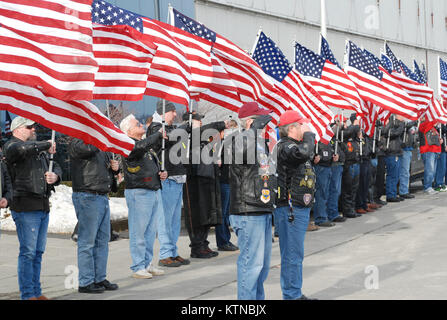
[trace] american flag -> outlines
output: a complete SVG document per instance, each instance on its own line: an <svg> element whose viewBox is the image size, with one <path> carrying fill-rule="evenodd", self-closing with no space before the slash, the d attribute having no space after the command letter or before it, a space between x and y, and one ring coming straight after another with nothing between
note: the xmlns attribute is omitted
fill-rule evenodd
<svg viewBox="0 0 447 320"><path fill-rule="evenodd" d="M13 113L32 120L58 132L81 139L86 143L94 145L102 150L128 156L132 150L135 142L125 134L110 121L104 114L100 112L96 106L87 101L63 101L52 97L48 97L41 91L35 88L8 81L0 80L0 110L8 110Z"/></svg>
<svg viewBox="0 0 447 320"><path fill-rule="evenodd" d="M347 65L345 69L349 77L356 85L360 95L365 101L369 101L382 108L396 114L400 114L409 119L417 119L417 107L412 99L393 81L391 77L380 64L380 59L359 48L351 41L347 41L347 50L345 54L347 55Z"/></svg>
<svg viewBox="0 0 447 320"><path fill-rule="evenodd" d="M194 93L199 93L214 89L231 91L237 94L237 88L224 68L220 64L212 51L212 47L216 39L216 34L211 30L202 24L182 14L170 6L169 11L170 21L173 27L170 28L166 27L175 39L184 46L188 58L190 59L192 67L191 68L192 78L190 91ZM165 24L158 22L162 25Z"/></svg>
<svg viewBox="0 0 447 320"><path fill-rule="evenodd" d="M11 125L11 121L12 121L9 113L6 109L5 111L5 135L8 136L12 134L10 127Z"/></svg>
<svg viewBox="0 0 447 320"><path fill-rule="evenodd" d="M443 100L447 100L447 63L445 62L440 58L439 59L439 74L440 78L439 79L439 83L440 95Z"/></svg>
<svg viewBox="0 0 447 320"><path fill-rule="evenodd" d="M95 57L99 65L99 69L95 77L94 99L132 100L136 101L141 100L146 90L149 72L152 60L157 50L157 46L149 41L144 42L140 41L140 34L143 30L142 17L127 10L116 7L105 2L95 0L92 5L93 37L93 49Z"/></svg>
<svg viewBox="0 0 447 320"><path fill-rule="evenodd" d="M362 114L368 110L362 109L362 102L355 86L343 71L339 67L328 60L324 57L313 52L300 44L295 43L295 68L308 81L321 96L325 102L327 106L337 108L353 110L358 114ZM327 42L322 37L322 45Z"/></svg>
<svg viewBox="0 0 447 320"><path fill-rule="evenodd" d="M404 109L402 115L406 117L413 116L413 118L418 117L418 111L425 110L426 106L420 107L417 104L413 99L401 86L387 71L382 65L382 61L368 50L364 49L363 51L367 57L376 60L380 72L382 72L382 82L389 91L392 92L394 98L396 102L400 104Z"/></svg>
<svg viewBox="0 0 447 320"><path fill-rule="evenodd" d="M231 90L222 86L212 85L209 90L199 94L197 98L204 99L235 111L245 102L252 101L257 101L261 106L274 112L274 121L269 125L274 125L279 118L280 114L288 109L289 102L278 89L274 86L273 82L263 71L250 55L232 42L200 23L184 15L178 11L172 8L175 26L185 30L210 42L212 46L213 62L215 66L215 71L225 72L232 81L226 83ZM277 135L270 133L272 138Z"/></svg>
<svg viewBox="0 0 447 320"><path fill-rule="evenodd" d="M318 93L312 87L298 72L294 70L282 52L271 39L261 31L253 53L253 57L263 70L275 80L277 87L281 89L290 99L292 108L311 121L311 129L317 135L317 139L327 144L331 139L334 134L329 124L333 121L334 117L332 112Z"/></svg>
<svg viewBox="0 0 447 320"><path fill-rule="evenodd" d="M433 98L434 91L426 85L421 85L418 79L408 67L400 60L396 56L388 45L389 44L385 44L385 56L391 60L392 64L392 70L390 73L395 80L410 96L416 102L419 107L419 114L425 110L430 103L432 96Z"/></svg>
<svg viewBox="0 0 447 320"><path fill-rule="evenodd" d="M98 40L95 48L99 53L104 63L100 77L101 82L97 93L102 95L97 98L106 98L106 95L116 89L121 96L114 96L110 98L124 100L130 96L130 100L136 100L142 97L142 93L179 103L187 106L189 102L189 90L191 79L190 65L183 48L169 33L166 29L157 24L158 22L100 0L94 0L92 6L94 23L93 28L104 33L100 34L95 32L94 36L106 38ZM117 68L120 72L108 72L113 68ZM119 54L126 55L126 59L121 60ZM107 45L111 48L109 56L107 52ZM126 86L129 90L126 97ZM108 42L107 37L114 40ZM145 74L145 70L150 71Z"/></svg>
<svg viewBox="0 0 447 320"><path fill-rule="evenodd" d="M0 55L0 79L11 81L35 87L41 88L47 95L66 100L76 99L91 100L95 74L98 69L98 66L93 55L91 8L91 0L35 0L31 1L7 0L0 0L0 44L2 48Z"/></svg>
<svg viewBox="0 0 447 320"><path fill-rule="evenodd" d="M424 84L425 84L425 80L421 70L419 66L415 60L413 61L414 67L414 71L413 71L417 78L419 83Z"/></svg>

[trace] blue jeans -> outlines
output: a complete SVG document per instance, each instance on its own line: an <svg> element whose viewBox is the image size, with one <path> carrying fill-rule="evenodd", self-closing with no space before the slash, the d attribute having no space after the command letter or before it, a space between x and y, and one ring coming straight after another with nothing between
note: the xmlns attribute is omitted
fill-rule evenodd
<svg viewBox="0 0 447 320"><path fill-rule="evenodd" d="M343 167L342 165L336 165L331 167L332 172L329 185L329 193L327 203L327 212L328 218L331 222L339 216L339 212L338 205L339 199L341 192L342 179Z"/></svg>
<svg viewBox="0 0 447 320"><path fill-rule="evenodd" d="M437 161L436 170L435 183L435 187L440 187L444 185L445 185L446 167L446 163L447 153L443 152L439 154L439 157Z"/></svg>
<svg viewBox="0 0 447 320"><path fill-rule="evenodd" d="M437 161L437 159L439 155L439 153L428 152L420 154L424 163L424 191L431 189L433 184L436 171Z"/></svg>
<svg viewBox="0 0 447 320"><path fill-rule="evenodd" d="M221 191L222 215L222 224L220 224L215 227L216 239L217 247L221 247L230 243L231 235L229 228L230 225L229 220L230 196L230 185L228 184L220 183Z"/></svg>
<svg viewBox="0 0 447 320"><path fill-rule="evenodd" d="M45 250L49 218L49 212L38 211L24 212L20 212L10 211L16 226L17 235L20 244L18 262L18 282L22 300L26 300L33 297L37 297L42 296L40 278L42 256Z"/></svg>
<svg viewBox="0 0 447 320"><path fill-rule="evenodd" d="M106 273L108 257L108 244L110 237L110 212L109 203L107 195L98 195L82 192L73 192L72 199L78 221L78 242L77 240L78 251L79 286L84 287L92 283L99 283L106 279Z"/></svg>
<svg viewBox="0 0 447 320"><path fill-rule="evenodd" d="M386 197L389 199L398 197L397 196L397 185L399 180L400 166L400 162L401 156L387 156L385 157L386 167Z"/></svg>
<svg viewBox="0 0 447 320"><path fill-rule="evenodd" d="M128 216L129 238L130 251L132 262L130 269L134 272L147 268L152 261L153 255L153 249L157 228L158 216L163 214L163 205L162 201L161 190L137 189L125 189L126 202L128 207Z"/></svg>
<svg viewBox="0 0 447 320"><path fill-rule="evenodd" d="M265 300L265 294L263 284L268 275L270 264L272 241L272 214L263 214L254 216L242 215L230 215L230 222L238 238L238 245L240 252L237 262L237 272L238 300Z"/></svg>
<svg viewBox="0 0 447 320"><path fill-rule="evenodd" d="M162 182L162 188L161 192L163 204L163 214L160 214L158 220L158 239L160 243L160 259L165 259L171 257L175 257L179 256L178 252L177 243L180 234L181 224L181 215L182 205L183 187L183 183L178 183L170 179L167 179Z"/></svg>
<svg viewBox="0 0 447 320"><path fill-rule="evenodd" d="M412 151L410 150L404 150L403 153L401 161L399 179L399 194L401 195L405 195L409 193L410 170L410 166L412 157Z"/></svg>
<svg viewBox="0 0 447 320"><path fill-rule="evenodd" d="M316 179L315 204L313 210L315 223L317 225L328 221L327 205L329 194L329 188L332 171L330 167L315 165Z"/></svg>
<svg viewBox="0 0 447 320"><path fill-rule="evenodd" d="M310 215L310 208L293 207L294 222L288 222L290 207L277 207L274 213L275 225L278 230L281 259L281 268L280 283L284 300L292 300L300 298L302 295L301 289L303 280L302 273L302 264L304 256L304 244L305 234L308 226Z"/></svg>

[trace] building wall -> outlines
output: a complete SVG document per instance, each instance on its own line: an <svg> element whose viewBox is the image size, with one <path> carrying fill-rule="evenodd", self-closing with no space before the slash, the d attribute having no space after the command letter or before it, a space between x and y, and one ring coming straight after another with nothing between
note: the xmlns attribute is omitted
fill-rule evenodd
<svg viewBox="0 0 447 320"><path fill-rule="evenodd" d="M447 3L443 0L326 0L327 14L327 38L338 61L343 64L345 41L348 39L378 55L386 39L396 55L413 69L413 58L419 63L423 62L427 65L429 84L437 93L438 87L438 55L447 59ZM252 50L258 30L262 27L263 32L274 40L288 58L293 63L293 44L295 40L312 50L318 51L320 27L320 0L283 0L279 1L263 0L195 0L196 18L210 28L233 41L243 49Z"/></svg>

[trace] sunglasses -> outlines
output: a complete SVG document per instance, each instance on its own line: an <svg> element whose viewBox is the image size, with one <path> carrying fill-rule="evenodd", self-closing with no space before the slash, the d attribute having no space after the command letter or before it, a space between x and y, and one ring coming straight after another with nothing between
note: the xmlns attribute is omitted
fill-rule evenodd
<svg viewBox="0 0 447 320"><path fill-rule="evenodd" d="M36 127L33 125L29 125L25 127L26 129L30 130Z"/></svg>

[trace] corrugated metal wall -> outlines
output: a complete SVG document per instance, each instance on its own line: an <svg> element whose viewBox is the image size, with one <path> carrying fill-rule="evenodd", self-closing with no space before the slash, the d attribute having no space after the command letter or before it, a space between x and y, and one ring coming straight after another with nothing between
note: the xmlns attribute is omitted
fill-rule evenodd
<svg viewBox="0 0 447 320"><path fill-rule="evenodd" d="M443 0L326 0L328 32L328 39L339 63L343 63L345 40L349 39L378 55L386 39L393 50L407 65L413 67L413 59L427 64L429 81L430 86L437 90L438 86L437 80L438 74L437 58L439 54L447 59L447 1ZM227 37L244 49L251 50L255 40L259 27L275 41L292 63L294 59L292 42L296 40L314 51L318 50L320 26L320 0L283 0L279 1L263 0L195 0L197 19L215 31Z"/></svg>

